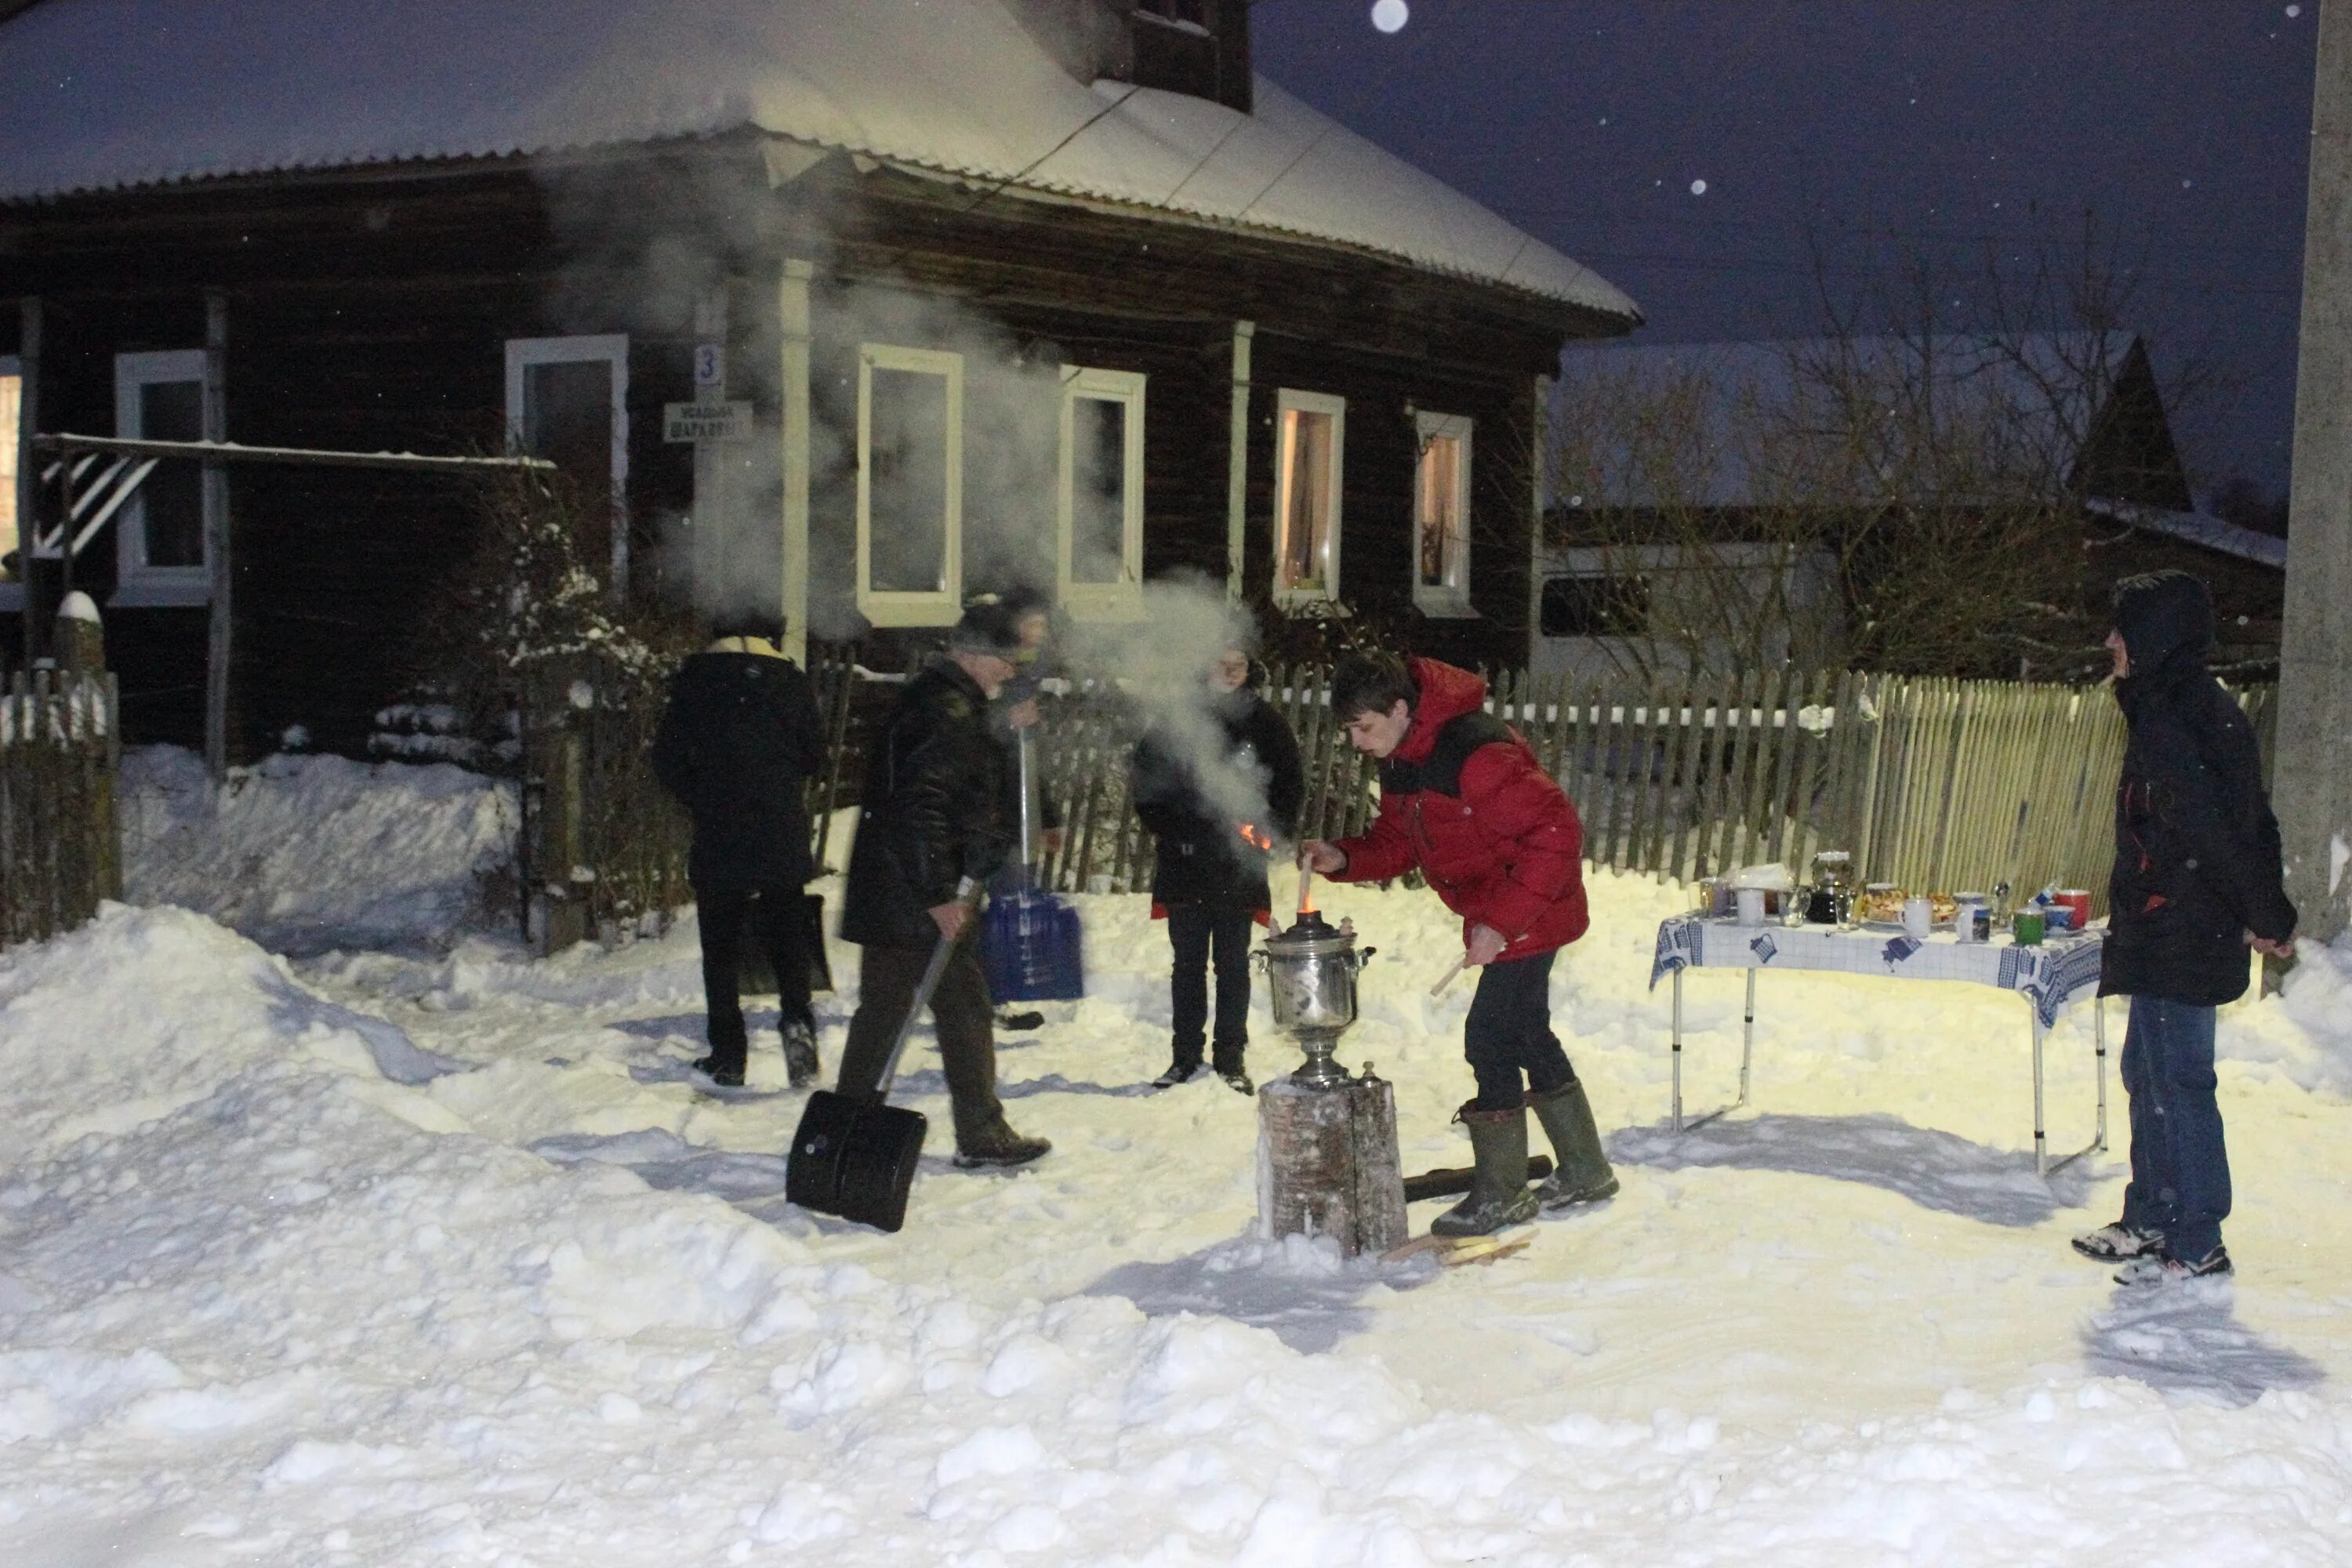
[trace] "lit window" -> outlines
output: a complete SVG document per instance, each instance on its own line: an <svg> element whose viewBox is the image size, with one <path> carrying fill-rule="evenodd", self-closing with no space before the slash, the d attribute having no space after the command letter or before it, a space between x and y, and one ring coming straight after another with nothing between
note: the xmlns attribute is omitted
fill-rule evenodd
<svg viewBox="0 0 2352 1568"><path fill-rule="evenodd" d="M1340 397L1284 389L1277 394L1277 434L1274 586L1277 602L1330 601L1339 598L1345 404Z"/></svg>
<svg viewBox="0 0 2352 1568"><path fill-rule="evenodd" d="M210 595L203 472L198 463L184 458L168 458L157 463L119 514L117 552L119 573L113 604L124 605L184 605L206 604ZM205 437L204 350L121 353L115 356L116 435L124 438L194 442Z"/></svg>
<svg viewBox="0 0 2352 1568"><path fill-rule="evenodd" d="M550 460L587 496L609 495L610 510L604 536L583 542L587 560L607 559L615 592L625 590L628 563L625 502L628 475L628 339L623 334L507 340L505 405L509 436L516 451Z"/></svg>
<svg viewBox="0 0 2352 1568"><path fill-rule="evenodd" d="M856 599L860 612L876 626L937 626L951 624L961 612L963 362L956 353L869 343L861 345L858 393L856 525Z"/></svg>
<svg viewBox="0 0 2352 1568"><path fill-rule="evenodd" d="M1474 615L1469 595L1472 436L1472 422L1465 417L1422 412L1415 414L1419 451L1416 478L1414 603L1427 615L1457 617Z"/></svg>
<svg viewBox="0 0 2352 1568"><path fill-rule="evenodd" d="M18 360L0 355L0 584L16 581L23 573L11 571L5 559L19 547L16 486L20 430L22 378Z"/></svg>
<svg viewBox="0 0 2352 1568"><path fill-rule="evenodd" d="M1143 527L1144 410L1146 377L1140 374L1066 367L1063 370L1057 556L1058 598L1071 615L1084 618L1118 618L1139 615Z"/></svg>

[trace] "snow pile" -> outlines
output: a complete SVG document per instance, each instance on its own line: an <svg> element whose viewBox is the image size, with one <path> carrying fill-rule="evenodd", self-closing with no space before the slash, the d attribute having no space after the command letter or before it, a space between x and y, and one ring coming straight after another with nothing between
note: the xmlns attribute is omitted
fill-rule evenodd
<svg viewBox="0 0 2352 1568"><path fill-rule="evenodd" d="M2225 1012L2223 1083L2239 1174L2238 1284L2131 1296L2065 1249L2066 1234L2113 1216L2116 1158L2042 1184L2031 1175L2025 1013L2014 996L1823 975L1772 975L1759 990L1756 1109L1677 1140L1665 1130L1664 998L1646 989L1654 921L1684 900L1638 878L1593 878L1594 931L1557 969L1557 1016L1620 1161L1623 1194L1490 1268L1345 1262L1315 1243L1254 1241L1253 1110L1214 1080L1145 1093L1167 1050L1166 938L1139 897L1086 898L1091 994L1001 1054L1011 1119L1056 1140L1051 1157L1017 1176L952 1172L940 1068L922 1032L900 1089L933 1123L906 1232L887 1238L784 1204L782 1152L801 1110L760 1010L749 1089L698 1094L681 1066L700 1049L693 931L532 965L482 938L439 957L356 952L296 967L185 910L116 909L72 937L0 956L0 1542L9 1563L729 1564L809 1551L838 1563L1434 1564L2207 1562L2329 1563L2352 1539L2351 1109L2248 1055L2321 1049L2345 973ZM1328 889L1378 948L1342 1057L1395 1082L1407 1166L1462 1163L1460 1028L1469 987L1428 998L1458 927L1426 892ZM1688 981L1687 1088L1698 1106L1727 1098L1738 1067L1740 983L1704 972ZM2053 1142L2088 1136L2092 1057L2081 1008L2051 1034ZM1263 1078L1287 1068L1259 996L1253 1065ZM821 1049L837 1062L849 995L820 998Z"/></svg>
<svg viewBox="0 0 2352 1568"><path fill-rule="evenodd" d="M276 950L301 953L336 948L444 942L482 910L483 880L510 859L516 816L510 786L453 766L370 765L331 755L276 756L215 784L194 752L160 746L132 750L124 756L121 798L127 895L133 902L174 904L201 911Z"/></svg>
<svg viewBox="0 0 2352 1568"><path fill-rule="evenodd" d="M2352 1096L2352 931L2326 947L2307 940L2299 942L2296 965L2286 974L2279 998L2246 1017L2240 1028L2223 1032L2217 1042L2221 1054L2238 1060L2271 1064L2301 1087Z"/></svg>

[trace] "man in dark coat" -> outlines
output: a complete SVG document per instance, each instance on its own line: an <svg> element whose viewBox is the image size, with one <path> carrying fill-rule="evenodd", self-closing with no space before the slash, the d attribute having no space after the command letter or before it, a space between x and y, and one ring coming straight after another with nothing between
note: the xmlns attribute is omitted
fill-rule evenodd
<svg viewBox="0 0 2352 1568"><path fill-rule="evenodd" d="M689 813L695 825L688 873L697 897L710 1053L694 1065L720 1085L740 1086L747 1066L747 1041L738 987L746 936L757 942L772 966L780 994L780 1029L791 1084L804 1087L819 1072L808 991L814 955L806 951L803 889L813 873L806 784L824 765L823 727L808 679L779 647L784 630L780 616L753 612L719 617L713 644L688 658L674 678L651 753L657 778Z"/></svg>
<svg viewBox="0 0 2352 1568"><path fill-rule="evenodd" d="M1153 726L1139 742L1130 763L1130 793L1138 816L1156 838L1151 891L1156 911L1165 910L1171 946L1172 1063L1154 1082L1159 1089L1182 1084L1201 1070L1209 1005L1207 970L1213 957L1216 980L1213 1068L1226 1085L1245 1095L1255 1091L1245 1068L1250 984L1248 960L1253 923L1271 910L1267 848L1295 834L1304 786L1298 748L1288 723L1256 690L1260 671L1238 641L1220 651L1198 698Z"/></svg>
<svg viewBox="0 0 2352 1568"><path fill-rule="evenodd" d="M858 1007L852 1020L837 1087L844 1095L872 1097L879 1091L890 1048L937 943L950 943L949 960L929 1001L951 1099L959 1165L1014 1165L1036 1159L1051 1148L1046 1140L1018 1135L1006 1122L996 1088L991 996L977 949L980 923L958 892L966 879L983 885L1008 853L1012 826L1004 818L1003 749L992 730L987 705L1014 671L1021 645L1017 625L1001 605L987 602L968 607L950 637L948 652L931 660L909 683L872 749L862 795L862 811L847 873L841 935L864 946Z"/></svg>
<svg viewBox="0 0 2352 1568"><path fill-rule="evenodd" d="M2205 668L2212 613L2205 584L2185 573L2167 571L2118 584L2109 647L2128 740L2116 797L2116 845L2100 994L2131 997L2122 1072L2129 1099L2131 1175L2121 1220L2074 1240L2077 1250L2100 1261L2125 1261L2119 1280L2138 1284L2231 1272L2220 1228L2231 1207L2231 1187L2214 1068L2215 1007L2245 993L2251 973L2247 948L2290 957L2297 912L2284 894L2280 834L2263 786L2257 746L2249 721Z"/></svg>
<svg viewBox="0 0 2352 1568"><path fill-rule="evenodd" d="M1308 841L1300 853L1317 870L1344 881L1383 880L1417 866L1448 908L1464 917L1465 964L1482 972L1465 1026L1465 1051L1478 1090L1458 1113L1472 1139L1475 1169L1470 1194L1431 1226L1440 1235L1475 1235L1613 1195L1619 1185L1600 1142L1589 1100L1549 1024L1549 980L1558 949L1581 937L1590 923L1580 878L1581 828L1572 805L1515 730L1486 711L1483 678L1432 659L1355 656L1334 673L1331 705L1354 746L1382 761L1379 813L1365 835L1334 844ZM1556 1151L1556 1172L1533 1192L1527 1189L1528 1110L1534 1109Z"/></svg>

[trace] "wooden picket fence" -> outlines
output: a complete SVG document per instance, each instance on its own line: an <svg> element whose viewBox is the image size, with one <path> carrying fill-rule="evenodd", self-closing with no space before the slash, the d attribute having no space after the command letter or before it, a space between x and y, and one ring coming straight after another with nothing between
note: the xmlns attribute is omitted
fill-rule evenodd
<svg viewBox="0 0 2352 1568"><path fill-rule="evenodd" d="M71 675L42 670L15 673L0 700L0 946L37 940L74 928L94 916L100 900L121 898L121 866L115 790L119 698L111 674Z"/></svg>
<svg viewBox="0 0 2352 1568"><path fill-rule="evenodd" d="M1688 880L1757 864L1780 863L1801 879L1819 850L1850 850L1859 877L1919 889L2038 889L2051 883L2088 888L2102 906L2112 848L2112 802L2124 749L2123 717L2105 689L1832 672L1765 671L1661 689L1623 682L1542 679L1512 670L1491 679L1488 708L1517 726L1580 807L1587 858L1593 866ZM1134 715L1108 695L1087 694L1063 705L1051 721L1047 781L1067 828L1060 854L1047 865L1051 885L1062 890L1130 890L1149 885L1151 845L1126 798L1126 759L1134 741ZM1378 800L1375 766L1349 748L1328 705L1328 670L1276 668L1266 689L1298 734L1308 779L1302 835L1334 837L1360 830ZM2257 686L2239 693L2269 757L2275 689Z"/></svg>

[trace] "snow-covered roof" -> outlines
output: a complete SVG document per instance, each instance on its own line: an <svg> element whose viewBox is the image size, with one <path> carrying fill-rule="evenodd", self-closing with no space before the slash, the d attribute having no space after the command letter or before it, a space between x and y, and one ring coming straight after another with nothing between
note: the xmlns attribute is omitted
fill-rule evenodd
<svg viewBox="0 0 2352 1568"><path fill-rule="evenodd" d="M2086 510L2134 527L2175 537L2216 552L2280 570L2286 566L2287 540L2235 524L2207 513L2172 510L2091 497L2084 502Z"/></svg>
<svg viewBox="0 0 2352 1568"><path fill-rule="evenodd" d="M428 0L46 0L0 23L0 202L223 176L424 160L526 154L751 129L950 175L1341 245L1633 321L1639 310L1613 285L1260 78L1251 115L1171 91L1074 80L1000 0L507 0L461 5Z"/></svg>
<svg viewBox="0 0 2352 1568"><path fill-rule="evenodd" d="M1792 498L1798 489L1818 502L1837 500L1817 488L1862 455L1852 400L1863 397L1905 414L1888 438L1889 451L1906 437L1905 421L1932 420L1939 430L1987 430L2004 468L2066 480L2114 391L2137 337L2126 331L1905 335L1649 344L1577 344L1563 353L1557 399L1563 418L1590 420L1589 408L1640 410L1672 421L1677 443L1674 504L1730 510ZM1661 497L1613 495L1573 500L1569 504L1661 504ZM1565 501L1588 486L1584 477L1562 473L1556 481ZM1637 486L1650 481L1622 450L1613 463ZM1772 464L1793 460L1802 467L1801 481L1769 473ZM1857 495L1874 489L1869 475L1856 470L1848 488Z"/></svg>

